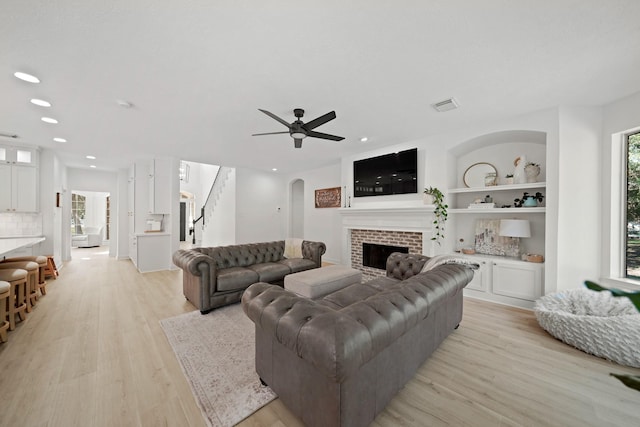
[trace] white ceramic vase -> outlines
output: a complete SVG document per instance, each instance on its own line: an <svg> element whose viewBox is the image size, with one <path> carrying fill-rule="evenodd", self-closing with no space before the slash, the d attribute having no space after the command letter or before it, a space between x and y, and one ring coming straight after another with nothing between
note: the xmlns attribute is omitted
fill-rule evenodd
<svg viewBox="0 0 640 427"><path fill-rule="evenodd" d="M423 193L423 201L425 205L432 205L434 204L435 198L432 194Z"/></svg>
<svg viewBox="0 0 640 427"><path fill-rule="evenodd" d="M539 176L540 172L540 168L538 165L534 165L530 164L525 167L526 182L529 183L533 183L537 182L537 177Z"/></svg>

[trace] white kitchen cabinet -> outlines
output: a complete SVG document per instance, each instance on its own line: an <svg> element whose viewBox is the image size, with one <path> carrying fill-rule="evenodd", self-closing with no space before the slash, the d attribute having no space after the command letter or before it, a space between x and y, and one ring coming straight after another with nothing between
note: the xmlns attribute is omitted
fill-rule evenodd
<svg viewBox="0 0 640 427"><path fill-rule="evenodd" d="M129 235L129 256L132 262L137 269L138 266L138 257L137 240L137 236L135 235Z"/></svg>
<svg viewBox="0 0 640 427"><path fill-rule="evenodd" d="M171 159L152 159L149 166L148 183L149 187L148 194L149 198L148 207L148 213L153 214L169 214L171 210Z"/></svg>
<svg viewBox="0 0 640 427"><path fill-rule="evenodd" d="M0 164L0 182L4 183L0 192L0 212L37 212L38 208L37 197L37 168L30 166L23 166L15 164L6 164Z"/></svg>
<svg viewBox="0 0 640 427"><path fill-rule="evenodd" d="M167 270L171 268L170 243L170 234L166 233L146 233L136 235L135 244L137 250L135 263L140 273L163 270Z"/></svg>

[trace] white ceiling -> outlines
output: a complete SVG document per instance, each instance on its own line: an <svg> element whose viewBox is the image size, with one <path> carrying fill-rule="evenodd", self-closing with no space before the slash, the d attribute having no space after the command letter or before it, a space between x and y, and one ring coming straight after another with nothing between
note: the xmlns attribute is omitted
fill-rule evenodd
<svg viewBox="0 0 640 427"><path fill-rule="evenodd" d="M559 105L602 105L640 90L640 0L417 0L397 2L376 0L306 2L285 0L181 0L1 0L0 5L0 132L19 134L19 139L0 138L0 142L35 145L56 149L69 167L126 168L133 158L169 155L196 162L288 172L333 164L346 155ZM251 133L285 131L286 127L256 110L262 107L291 122L296 106L306 109L305 122L335 109L338 118L315 130L346 137L340 143L309 138L296 150L289 135L251 137ZM462 106L457 110L438 114L429 105L454 96ZM12 76L18 70L39 76L41 84L24 83ZM28 103L33 96L51 101L49 110ZM56 126L39 121L44 114L60 120ZM115 101L126 100L135 106L126 110ZM52 142L54 136L68 139L66 144ZM98 157L91 162L83 157L88 154ZM367 144L358 141L362 136L370 137Z"/></svg>

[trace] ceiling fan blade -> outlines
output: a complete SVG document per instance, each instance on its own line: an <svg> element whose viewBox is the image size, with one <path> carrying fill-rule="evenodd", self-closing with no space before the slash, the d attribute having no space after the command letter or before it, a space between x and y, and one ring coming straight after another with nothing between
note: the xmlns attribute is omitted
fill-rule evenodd
<svg viewBox="0 0 640 427"><path fill-rule="evenodd" d="M262 133L252 134L252 136L272 135L277 134L287 134L290 132L288 131L284 131L280 132L276 132Z"/></svg>
<svg viewBox="0 0 640 427"><path fill-rule="evenodd" d="M308 137L312 137L330 140L336 141L340 141L346 139L343 137L313 131L309 131L307 134Z"/></svg>
<svg viewBox="0 0 640 427"><path fill-rule="evenodd" d="M335 111L332 111L311 121L305 124L304 123L304 128L309 131L323 124L336 118L336 114Z"/></svg>
<svg viewBox="0 0 640 427"><path fill-rule="evenodd" d="M292 127L290 125L290 124L283 119L270 112L266 110L261 109L257 109L260 111L274 119L286 126L288 128Z"/></svg>
<svg viewBox="0 0 640 427"><path fill-rule="evenodd" d="M301 148L302 146L302 139L298 138L294 138L294 147L297 148Z"/></svg>

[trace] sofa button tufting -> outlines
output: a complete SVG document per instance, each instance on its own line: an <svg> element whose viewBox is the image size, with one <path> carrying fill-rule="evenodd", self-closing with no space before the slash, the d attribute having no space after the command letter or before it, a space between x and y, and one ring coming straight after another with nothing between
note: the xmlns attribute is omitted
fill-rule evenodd
<svg viewBox="0 0 640 427"><path fill-rule="evenodd" d="M312 318L313 317L309 316L305 318L305 322L306 320L307 322L311 320Z"/></svg>

